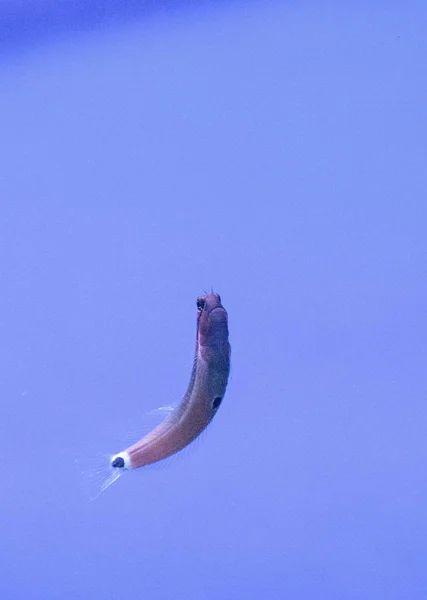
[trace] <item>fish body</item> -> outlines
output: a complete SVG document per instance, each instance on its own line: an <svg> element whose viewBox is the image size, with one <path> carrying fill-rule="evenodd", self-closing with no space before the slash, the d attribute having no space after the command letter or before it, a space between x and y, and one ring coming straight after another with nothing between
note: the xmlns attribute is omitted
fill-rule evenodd
<svg viewBox="0 0 427 600"><path fill-rule="evenodd" d="M109 464L96 470L94 474L98 479L96 494L90 496L95 497L109 486L124 472L157 463L180 451L191 443L207 426L215 415L225 394L230 370L230 358L231 350L229 342L228 316L218 294L211 293L197 299L197 334L194 361L188 388L182 400L157 427L145 435L137 442L111 457Z"/></svg>
<svg viewBox="0 0 427 600"><path fill-rule="evenodd" d="M226 390L230 368L230 355L231 351L228 336L228 316L218 294L212 293L197 299L197 340L193 367L188 388L182 401L164 421L137 442L112 458L111 465L118 458L123 458L123 466L118 468L134 469L161 461L186 447L206 428L218 410Z"/></svg>

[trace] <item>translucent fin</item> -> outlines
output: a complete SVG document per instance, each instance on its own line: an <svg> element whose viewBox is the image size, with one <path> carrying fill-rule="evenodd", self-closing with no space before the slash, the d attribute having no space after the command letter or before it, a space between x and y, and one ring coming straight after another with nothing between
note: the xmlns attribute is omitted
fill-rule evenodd
<svg viewBox="0 0 427 600"><path fill-rule="evenodd" d="M120 450L119 454L98 453L94 456L88 456L84 454L78 457L75 462L82 477L83 486L86 494L91 500L95 500L113 483L125 472L130 470L129 456L125 450L154 429L170 415L176 407L169 405L152 410L141 417L140 423L138 428L134 427L123 436L115 435L112 446ZM111 466L112 459L119 456L123 456L125 460L124 468L115 468ZM154 464L157 468L165 466L169 459ZM145 470L150 467L144 467Z"/></svg>
<svg viewBox="0 0 427 600"><path fill-rule="evenodd" d="M142 416L138 427L133 427L127 431L125 435L121 437L121 442L123 449L136 442L149 433L154 429L170 415L174 411L175 407L171 405L162 407L152 410Z"/></svg>
<svg viewBox="0 0 427 600"><path fill-rule="evenodd" d="M114 455L99 453L92 457L82 456L77 458L75 462L82 476L83 487L90 500L94 500L99 497L102 493L123 474L126 470L117 469L111 466L111 461Z"/></svg>
<svg viewBox="0 0 427 600"><path fill-rule="evenodd" d="M202 444L204 444L205 438L208 434L212 426L212 422L189 444L177 452L157 462L133 470L132 472L139 473L145 473L153 471L162 471L170 468L181 461L186 459L186 457L195 455Z"/></svg>

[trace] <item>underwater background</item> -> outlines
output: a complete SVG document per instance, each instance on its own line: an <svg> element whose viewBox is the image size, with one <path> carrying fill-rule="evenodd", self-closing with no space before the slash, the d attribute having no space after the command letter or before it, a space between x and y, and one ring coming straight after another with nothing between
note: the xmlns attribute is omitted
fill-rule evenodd
<svg viewBox="0 0 427 600"><path fill-rule="evenodd" d="M1 389L0 598L7 600L123 600L128 599L267 600L425 600L427 596L427 375L426 368L427 234L426 170L427 82L426 5L422 2L171 1L167 2L3 0L0 7L0 107ZM147 412L180 400L186 389L193 359L197 296L214 288L229 313L232 371L227 393L215 419L199 440L164 466L125 474L94 502L88 500L79 468L99 453L112 454L124 448L129 432L144 432Z"/></svg>

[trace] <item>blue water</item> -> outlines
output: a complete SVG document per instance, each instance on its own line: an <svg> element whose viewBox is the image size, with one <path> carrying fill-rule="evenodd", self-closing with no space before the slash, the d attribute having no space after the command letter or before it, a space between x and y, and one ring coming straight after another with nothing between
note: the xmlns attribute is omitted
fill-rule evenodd
<svg viewBox="0 0 427 600"><path fill-rule="evenodd" d="M125 600L133 598L219 600L423 600L427 597L426 356L426 105L424 5L329 3L238 2L124 3L3 2L0 12L0 88L1 150L0 193L2 416L0 423L3 471L1 492L0 597L9 600ZM128 432L144 429L145 413L180 400L188 383L194 350L196 297L213 286L229 312L232 369L229 387L217 417L202 438L163 469L132 473L116 482L95 503L87 500L74 459L118 451Z"/></svg>

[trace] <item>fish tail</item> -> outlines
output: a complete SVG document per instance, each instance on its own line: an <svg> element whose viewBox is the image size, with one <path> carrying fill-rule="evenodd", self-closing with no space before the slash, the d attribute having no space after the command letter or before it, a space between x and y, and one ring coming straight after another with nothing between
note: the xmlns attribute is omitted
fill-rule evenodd
<svg viewBox="0 0 427 600"><path fill-rule="evenodd" d="M90 500L95 500L123 474L127 470L126 467L120 468L115 467L111 464L124 453L114 455L102 453L98 453L92 457L83 456L77 458L75 462L82 477L82 484L85 492Z"/></svg>

